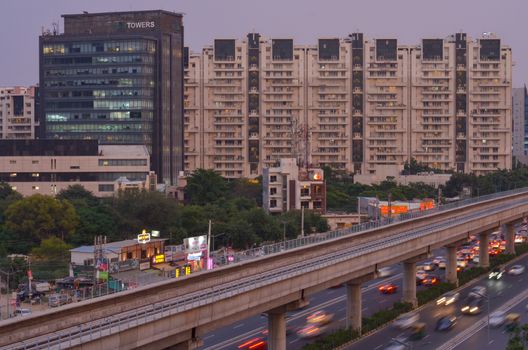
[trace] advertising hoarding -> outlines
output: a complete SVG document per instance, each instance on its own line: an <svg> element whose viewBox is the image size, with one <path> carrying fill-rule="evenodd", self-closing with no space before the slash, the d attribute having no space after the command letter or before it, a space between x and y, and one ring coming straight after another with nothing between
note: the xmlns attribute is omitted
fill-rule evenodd
<svg viewBox="0 0 528 350"><path fill-rule="evenodd" d="M185 238L184 241L184 248L186 253L191 254L203 251L203 250L207 250L207 238L206 234L201 236Z"/></svg>

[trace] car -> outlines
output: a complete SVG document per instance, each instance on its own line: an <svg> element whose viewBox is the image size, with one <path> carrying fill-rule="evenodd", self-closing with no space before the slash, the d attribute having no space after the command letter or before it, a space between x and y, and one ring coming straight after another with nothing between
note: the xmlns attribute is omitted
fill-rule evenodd
<svg viewBox="0 0 528 350"><path fill-rule="evenodd" d="M378 288L381 293L384 294L392 294L396 293L398 288L397 285L390 283L389 284L385 284L381 286Z"/></svg>
<svg viewBox="0 0 528 350"><path fill-rule="evenodd" d="M334 314L330 314L325 312L326 311L317 311L307 317L307 323L309 324L322 325L327 324L331 322L334 316Z"/></svg>
<svg viewBox="0 0 528 350"><path fill-rule="evenodd" d="M420 279L420 280L426 277L427 275L427 273L423 270L417 270L416 274L416 278Z"/></svg>
<svg viewBox="0 0 528 350"><path fill-rule="evenodd" d="M450 305L457 301L458 301L460 294L457 292L449 292L445 294L435 302L437 303L435 304L440 305L448 306Z"/></svg>
<svg viewBox="0 0 528 350"><path fill-rule="evenodd" d="M496 268L489 272L488 277L489 279L493 279L498 280L502 277L505 271L504 268L500 267L496 267Z"/></svg>
<svg viewBox="0 0 528 350"><path fill-rule="evenodd" d="M394 275L396 271L394 267L390 266L386 266L388 267L383 267L379 269L378 270L378 277L382 278L387 277Z"/></svg>
<svg viewBox="0 0 528 350"><path fill-rule="evenodd" d="M441 269L446 269L447 263L447 261L445 260L443 260L439 262L438 267Z"/></svg>
<svg viewBox="0 0 528 350"><path fill-rule="evenodd" d="M523 273L525 269L526 268L522 265L514 265L508 270L508 274L513 275L519 275Z"/></svg>
<svg viewBox="0 0 528 350"><path fill-rule="evenodd" d="M452 315L450 316L445 316L439 319L436 324L435 330L440 331L446 331L452 328L456 323L456 316Z"/></svg>
<svg viewBox="0 0 528 350"><path fill-rule="evenodd" d="M319 325L309 324L302 327L297 331L297 335L301 338L311 338L316 337L324 333L326 329L325 327Z"/></svg>
<svg viewBox="0 0 528 350"><path fill-rule="evenodd" d="M474 315L478 314L482 311L483 303L483 298L481 297L471 297L471 296L466 299L461 309L461 312L465 314Z"/></svg>
<svg viewBox="0 0 528 350"><path fill-rule="evenodd" d="M419 314L417 313L407 313L409 314L404 314L400 316L395 320L393 324L395 328L401 329L405 329L409 328L414 324L419 321Z"/></svg>
<svg viewBox="0 0 528 350"><path fill-rule="evenodd" d="M431 286L439 283L439 279L437 277L433 276L427 276L421 280L421 284L425 286Z"/></svg>
<svg viewBox="0 0 528 350"><path fill-rule="evenodd" d="M457 266L459 266L463 268L465 268L467 265L467 261L463 258L457 258Z"/></svg>
<svg viewBox="0 0 528 350"><path fill-rule="evenodd" d="M438 256L436 257L432 260L433 264L437 265L437 267L440 262L441 261L445 261L445 258L442 256Z"/></svg>
<svg viewBox="0 0 528 350"><path fill-rule="evenodd" d="M470 291L469 295L467 296L476 296L481 297L486 296L487 290L485 286L474 286Z"/></svg>
<svg viewBox="0 0 528 350"><path fill-rule="evenodd" d="M496 311L491 314L489 319L489 323L491 327L499 327L503 325L506 320L506 312L502 311L498 310L500 311Z"/></svg>
<svg viewBox="0 0 528 350"><path fill-rule="evenodd" d="M473 262L478 264L480 261L479 255L477 254L476 253L473 257L472 262L473 260Z"/></svg>
<svg viewBox="0 0 528 350"><path fill-rule="evenodd" d="M48 299L48 306L53 307L57 307L66 304L71 303L72 301L71 297L65 294L51 294Z"/></svg>
<svg viewBox="0 0 528 350"><path fill-rule="evenodd" d="M436 267L434 263L430 261L426 262L421 266L423 266L423 270L426 271L433 271Z"/></svg>
<svg viewBox="0 0 528 350"><path fill-rule="evenodd" d="M31 314L32 313L30 309L22 308L17 308L15 311L15 316L26 316Z"/></svg>
<svg viewBox="0 0 528 350"><path fill-rule="evenodd" d="M245 350L250 350L248 349L255 350L267 350L267 341L262 338L258 337L249 340L243 343L238 346L238 349Z"/></svg>

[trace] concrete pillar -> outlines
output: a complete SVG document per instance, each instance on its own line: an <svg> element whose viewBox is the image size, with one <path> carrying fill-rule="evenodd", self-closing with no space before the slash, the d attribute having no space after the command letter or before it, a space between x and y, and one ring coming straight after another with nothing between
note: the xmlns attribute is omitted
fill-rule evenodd
<svg viewBox="0 0 528 350"><path fill-rule="evenodd" d="M361 283L347 282L346 285L346 327L361 334L362 320L362 298Z"/></svg>
<svg viewBox="0 0 528 350"><path fill-rule="evenodd" d="M454 284L458 287L457 268L457 256L456 245L450 245L446 246L447 253L446 270L446 278L448 283L450 283Z"/></svg>
<svg viewBox="0 0 528 350"><path fill-rule="evenodd" d="M479 234L479 266L484 267L489 267L489 231L487 231Z"/></svg>
<svg viewBox="0 0 528 350"><path fill-rule="evenodd" d="M286 330L285 309L279 308L268 312L268 327L269 333L268 338L269 350L286 350Z"/></svg>
<svg viewBox="0 0 528 350"><path fill-rule="evenodd" d="M403 297L402 301L410 303L415 307L417 306L416 289L416 265L414 261L410 262L406 260L403 264L404 268L403 275Z"/></svg>
<svg viewBox="0 0 528 350"><path fill-rule="evenodd" d="M509 223L505 225L505 229L506 253L509 254L515 254L515 231L513 223Z"/></svg>

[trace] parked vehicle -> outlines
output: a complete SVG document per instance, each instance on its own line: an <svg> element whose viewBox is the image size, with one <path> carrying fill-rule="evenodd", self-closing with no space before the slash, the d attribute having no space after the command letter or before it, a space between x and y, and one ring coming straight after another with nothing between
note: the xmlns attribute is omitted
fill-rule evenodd
<svg viewBox="0 0 528 350"><path fill-rule="evenodd" d="M26 316L31 314L31 310L30 309L22 308L17 308L15 311L15 316Z"/></svg>
<svg viewBox="0 0 528 350"><path fill-rule="evenodd" d="M48 305L51 307L56 307L67 304L72 302L72 299L66 294L53 294L49 296L48 301Z"/></svg>

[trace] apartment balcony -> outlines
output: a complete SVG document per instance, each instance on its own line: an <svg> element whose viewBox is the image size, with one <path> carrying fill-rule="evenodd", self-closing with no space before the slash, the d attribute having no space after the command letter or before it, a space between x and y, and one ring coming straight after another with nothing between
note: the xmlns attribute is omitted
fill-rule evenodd
<svg viewBox="0 0 528 350"><path fill-rule="evenodd" d="M249 66L249 71L258 71L259 69L258 65L256 64L252 64L250 65Z"/></svg>
<svg viewBox="0 0 528 350"><path fill-rule="evenodd" d="M218 89L216 89L212 91L213 96L214 95L241 95L241 98L246 95L245 94L242 90L243 89L237 90ZM216 99L218 97L213 97L213 99Z"/></svg>
<svg viewBox="0 0 528 350"><path fill-rule="evenodd" d="M478 86L485 87L509 87L511 84L511 82L507 80L500 80L496 82L476 82L477 87ZM490 79L489 76L488 79Z"/></svg>

